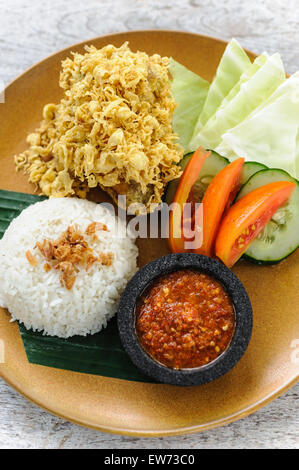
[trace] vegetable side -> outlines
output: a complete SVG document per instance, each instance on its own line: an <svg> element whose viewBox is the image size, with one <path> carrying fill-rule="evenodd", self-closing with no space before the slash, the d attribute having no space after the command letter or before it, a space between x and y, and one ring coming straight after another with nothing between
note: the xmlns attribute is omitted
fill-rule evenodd
<svg viewBox="0 0 299 470"><path fill-rule="evenodd" d="M182 66L172 66L172 89L178 106L175 112L173 124L186 153L195 151L199 146L213 150L231 161L239 157L244 157L246 162L256 162L269 167L282 169L288 172L292 177L299 178L299 71L293 74L290 78L286 78L284 67L279 53L269 55L265 52L259 56L251 63L246 53L233 38L226 48L217 68L214 79L208 89L204 81ZM196 87L192 87L192 83L196 83Z"/></svg>

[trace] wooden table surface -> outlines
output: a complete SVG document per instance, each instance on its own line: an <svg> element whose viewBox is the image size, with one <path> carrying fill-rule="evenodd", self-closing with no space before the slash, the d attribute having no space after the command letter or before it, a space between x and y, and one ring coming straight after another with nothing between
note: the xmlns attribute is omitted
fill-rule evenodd
<svg viewBox="0 0 299 470"><path fill-rule="evenodd" d="M299 0L149 0L0 0L0 80L7 84L23 71L46 56L74 43L112 32L142 29L163 29L184 30L213 36L228 40L234 36L244 47L260 53L266 50L270 53L280 52L288 72L292 73L299 68ZM299 448L299 415L298 410L299 384L274 402L250 416L244 419L221 428L187 436L163 438L136 438L105 434L80 427L50 415L27 401L0 380L0 448L105 448L109 449L130 448L156 449L179 448L201 449L208 448Z"/></svg>

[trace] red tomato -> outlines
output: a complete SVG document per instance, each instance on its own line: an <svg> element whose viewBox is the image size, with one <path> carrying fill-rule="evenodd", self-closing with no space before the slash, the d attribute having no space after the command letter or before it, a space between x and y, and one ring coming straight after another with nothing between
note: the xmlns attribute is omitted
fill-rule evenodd
<svg viewBox="0 0 299 470"><path fill-rule="evenodd" d="M194 153L190 159L181 177L173 202L177 203L172 211L170 211L169 222L169 239L168 241L170 249L173 253L185 252L184 244L185 240L182 231L183 220L182 222L184 205L187 201L191 190L197 180L204 162L209 157L211 153L210 151L205 151L203 148L199 147Z"/></svg>
<svg viewBox="0 0 299 470"><path fill-rule="evenodd" d="M296 186L295 183L282 181L267 184L245 195L230 208L222 220L215 243L215 253L228 267L232 267L246 250L250 243L254 240L269 221L277 210L288 200Z"/></svg>
<svg viewBox="0 0 299 470"><path fill-rule="evenodd" d="M240 186L241 176L244 162L244 158L239 158L228 165L224 168L215 176L205 192L202 203L203 203L203 243L200 249L196 250L196 252L204 255L211 256L213 253L214 244L221 219L226 209L229 208L235 198Z"/></svg>

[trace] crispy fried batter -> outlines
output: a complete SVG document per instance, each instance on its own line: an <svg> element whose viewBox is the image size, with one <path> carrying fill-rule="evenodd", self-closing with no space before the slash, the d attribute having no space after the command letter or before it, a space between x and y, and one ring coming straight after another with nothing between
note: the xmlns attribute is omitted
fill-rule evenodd
<svg viewBox="0 0 299 470"><path fill-rule="evenodd" d="M172 95L168 69L169 59L156 54L149 56L143 52L132 52L129 48L126 42L119 49L110 44L99 50L94 47L86 47L86 54L74 53L72 58L66 59L62 64L60 84L64 91L64 97L59 104L45 105L41 127L28 136L29 149L15 158L17 169L24 168L29 174L29 180L37 185L45 195L59 197L75 195L84 198L89 189L98 186L107 191L116 202L119 194L127 195L127 206L132 203L142 203L150 210L150 204L159 204L167 183L180 175L178 163L183 155L183 150L176 142L177 137L172 131L172 116L176 106Z"/></svg>

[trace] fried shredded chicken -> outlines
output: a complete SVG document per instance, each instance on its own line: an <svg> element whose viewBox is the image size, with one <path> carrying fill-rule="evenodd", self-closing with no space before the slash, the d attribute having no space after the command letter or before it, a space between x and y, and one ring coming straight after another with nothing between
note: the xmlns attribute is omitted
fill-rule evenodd
<svg viewBox="0 0 299 470"><path fill-rule="evenodd" d="M127 206L133 203L144 204L147 211L152 210L150 204L159 204L165 187L168 182L180 176L179 162L183 155L183 149L176 143L177 137L172 128L172 118L176 105L171 92L171 84L169 78L169 58L155 54L150 56L143 52L132 52L126 43L117 48L110 44L98 50L94 47L86 47L86 54L73 53L73 57L63 61L59 84L64 91L64 96L60 103L46 105L43 112L43 120L39 128L27 138L30 148L15 158L17 170L24 169L29 175L29 180L40 188L44 195L57 197L76 196L85 198L88 190L98 186L109 193L116 202L118 195L126 195Z"/></svg>
<svg viewBox="0 0 299 470"><path fill-rule="evenodd" d="M114 254L110 252L106 253L100 252L98 256L94 255L92 250L88 243L87 237L91 236L94 242L95 232L100 231L109 231L106 225L99 222L93 222L89 224L84 234L77 225L69 226L65 232L63 232L59 238L53 241L45 239L41 242L37 241L35 247L47 261L44 265L44 269L47 273L53 268L60 271L60 281L62 286L69 290L71 290L75 282L79 266L84 266L87 273L96 261L104 266L111 266L114 258ZM37 266L37 261L34 255L28 250L26 253L26 257L29 263L33 266Z"/></svg>

